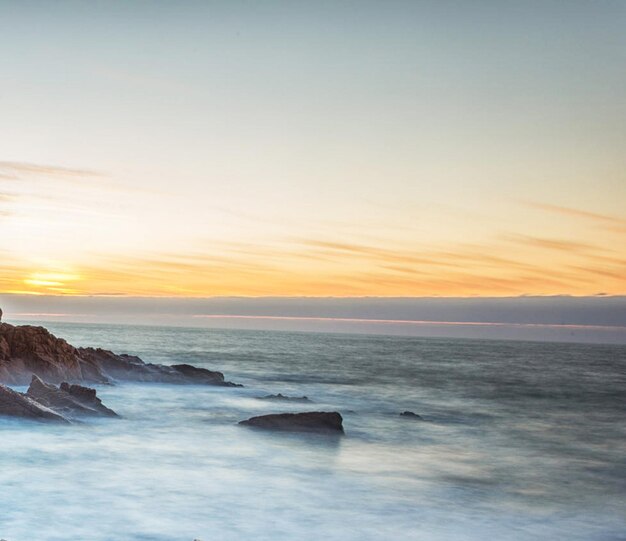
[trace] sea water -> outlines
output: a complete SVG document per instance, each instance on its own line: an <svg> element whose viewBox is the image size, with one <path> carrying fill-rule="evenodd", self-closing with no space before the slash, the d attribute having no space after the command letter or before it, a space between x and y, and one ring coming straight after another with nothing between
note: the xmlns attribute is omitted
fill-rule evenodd
<svg viewBox="0 0 626 541"><path fill-rule="evenodd" d="M66 426L0 419L0 537L12 541L87 541L400 540L447 541L517 540L615 541L626 538L626 347L612 346L409 338L403 337L66 324L45 325L75 345L98 346L138 355L149 362L186 363L222 371L228 380L244 384L244 388L130 383L96 387L105 404L120 413L121 419L86 419L83 423ZM346 434L342 437L307 434L270 433L236 425L240 420L265 413L307 410L339 411L343 415ZM309 397L313 403L284 403L257 399L271 393ZM422 416L424 421L398 415L408 409Z"/></svg>

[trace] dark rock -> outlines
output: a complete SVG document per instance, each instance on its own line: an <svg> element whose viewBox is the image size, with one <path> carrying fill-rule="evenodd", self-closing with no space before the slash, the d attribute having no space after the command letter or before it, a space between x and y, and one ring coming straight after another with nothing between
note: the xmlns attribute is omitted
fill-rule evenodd
<svg viewBox="0 0 626 541"><path fill-rule="evenodd" d="M172 366L146 363L138 357L124 354L118 355L107 350L90 348L79 348L78 352L82 358L99 367L102 372L113 379L128 381L174 383L187 384L202 384L224 386L241 386L224 380L224 375L220 372L192 366L187 364L171 365Z"/></svg>
<svg viewBox="0 0 626 541"><path fill-rule="evenodd" d="M96 395L96 390L78 385L71 385L66 382L61 383L60 388L44 382L37 376L33 375L32 380L27 395L41 404L67 417L87 415L102 416L118 416L115 412L103 405L101 401Z"/></svg>
<svg viewBox="0 0 626 541"><path fill-rule="evenodd" d="M243 385L224 381L224 377L223 373L216 371L212 371L204 368L200 368L187 364L177 364L170 367L174 370L176 374L194 381L198 383L206 383L212 385L219 385L235 387L243 387Z"/></svg>
<svg viewBox="0 0 626 541"><path fill-rule="evenodd" d="M52 421L66 423L70 423L66 418L34 400L28 396L0 384L0 415L3 415L40 421Z"/></svg>
<svg viewBox="0 0 626 541"><path fill-rule="evenodd" d="M0 322L0 382L18 385L27 385L30 381L33 373L47 381L60 382L65 380L82 381L106 382L107 378L96 366L80 358L76 348L68 344L65 340L57 338L42 327L26 326L15 326Z"/></svg>
<svg viewBox="0 0 626 541"><path fill-rule="evenodd" d="M112 380L175 383L192 383L209 385L232 386L237 385L225 381L222 373L184 364L170 366L144 363L140 358L124 354L118 355L108 350L89 348L75 348L62 339L56 337L42 327L26 326L15 326L0 322L0 382L16 385L27 385L34 374L45 381L57 384L66 381L100 383L108 383Z"/></svg>
<svg viewBox="0 0 626 541"><path fill-rule="evenodd" d="M400 416L416 419L414 420L423 420L423 418L419 415L411 411L405 411L400 414Z"/></svg>
<svg viewBox="0 0 626 541"><path fill-rule="evenodd" d="M290 431L313 432L343 433L342 416L337 412L306 412L302 413L294 413L272 414L253 417L238 424L272 430Z"/></svg>
<svg viewBox="0 0 626 541"><path fill-rule="evenodd" d="M257 397L258 399L263 400L288 401L293 402L312 402L307 396L297 397L293 397L287 396L279 393L277 394L268 395L261 397Z"/></svg>
<svg viewBox="0 0 626 541"><path fill-rule="evenodd" d="M60 386L60 390L68 394L77 402L103 416L118 416L114 411L104 405L98 397L95 389L75 384L70 384L66 382L62 382Z"/></svg>

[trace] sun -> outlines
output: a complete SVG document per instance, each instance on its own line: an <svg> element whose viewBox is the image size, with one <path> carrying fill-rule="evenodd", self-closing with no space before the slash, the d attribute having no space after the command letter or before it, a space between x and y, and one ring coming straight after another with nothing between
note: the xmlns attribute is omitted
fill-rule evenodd
<svg viewBox="0 0 626 541"><path fill-rule="evenodd" d="M82 278L79 274L71 272L47 271L37 271L29 274L23 281L26 291L32 294L43 294L47 293L54 294L74 294L78 291L69 285L76 282Z"/></svg>

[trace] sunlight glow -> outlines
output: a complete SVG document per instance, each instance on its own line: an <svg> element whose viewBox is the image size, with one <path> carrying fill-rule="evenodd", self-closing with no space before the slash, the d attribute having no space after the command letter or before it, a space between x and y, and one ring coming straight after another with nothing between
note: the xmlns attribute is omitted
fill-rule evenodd
<svg viewBox="0 0 626 541"><path fill-rule="evenodd" d="M193 4L204 16L180 9L175 23L162 13L160 23L171 30L171 41L153 30L155 22L132 2L97 7L112 16L87 16L89 10L68 10L67 17L52 16L58 3L45 3L30 11L17 2L0 37L0 49L20 51L3 69L7 79L0 108L4 137L0 165L0 292L25 291L30 294L125 296L478 296L626 294L626 179L623 110L625 32L617 4L578 6L571 10L545 3L531 7L402 2L392 9L365 3L358 18L346 3L307 4L306 12L345 13L345 17L303 17L274 3L262 11L276 14L242 36L239 24L254 12L230 2ZM71 68L71 81L59 75L59 60ZM485 24L496 10L504 15L500 25ZM118 8L128 16L115 32Z"/></svg>

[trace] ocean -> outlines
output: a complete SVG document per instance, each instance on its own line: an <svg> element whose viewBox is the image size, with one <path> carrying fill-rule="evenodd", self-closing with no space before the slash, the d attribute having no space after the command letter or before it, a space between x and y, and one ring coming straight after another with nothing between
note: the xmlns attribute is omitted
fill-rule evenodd
<svg viewBox="0 0 626 541"><path fill-rule="evenodd" d="M393 336L54 323L44 325L76 346L96 346L141 356L146 362L188 363L224 372L226 379L245 385L241 388L129 383L96 387L103 402L121 415L122 419L89 419L69 427L0 418L0 537L9 541L319 541L419 540L423 541L526 540L609 541L626 540L626 346L403 337ZM236 425L238 421L265 413L308 410L340 411L344 419L345 436L269 433ZM284 403L257 399L274 393L309 397L313 403ZM406 409L421 415L423 420L400 416Z"/></svg>

